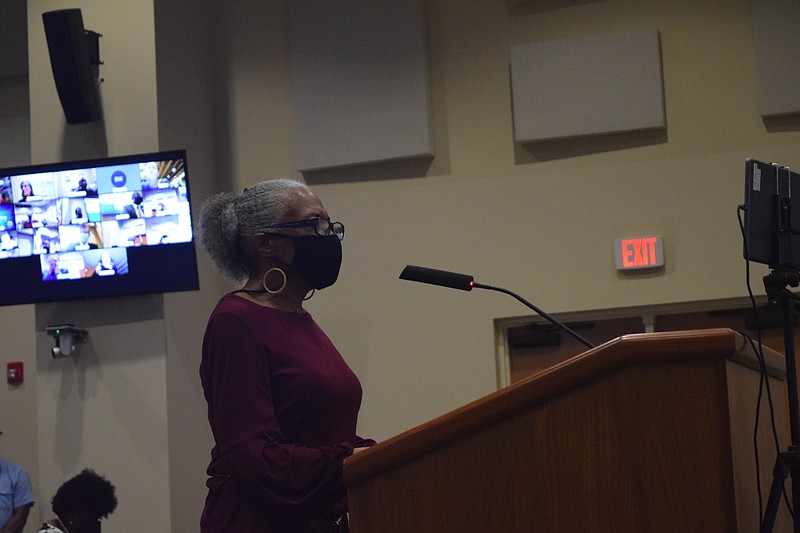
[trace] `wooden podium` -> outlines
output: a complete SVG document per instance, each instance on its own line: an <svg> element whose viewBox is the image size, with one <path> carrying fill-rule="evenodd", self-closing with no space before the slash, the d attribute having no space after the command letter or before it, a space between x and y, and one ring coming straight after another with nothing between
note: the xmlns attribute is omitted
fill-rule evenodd
<svg viewBox="0 0 800 533"><path fill-rule="evenodd" d="M756 532L759 528L754 431L760 377L757 360L746 338L728 328L622 336L399 435L348 459L343 469L349 496L351 533L579 532ZM784 357L765 348L781 452L789 445ZM769 493L776 454L765 393L760 413L759 447L760 474L764 503ZM791 531L791 521L783 503L774 531Z"/></svg>

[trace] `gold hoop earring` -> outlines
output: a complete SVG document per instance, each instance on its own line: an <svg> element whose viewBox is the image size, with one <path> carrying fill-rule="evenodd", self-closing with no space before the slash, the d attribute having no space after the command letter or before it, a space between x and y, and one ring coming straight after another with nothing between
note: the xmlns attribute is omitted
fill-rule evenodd
<svg viewBox="0 0 800 533"><path fill-rule="evenodd" d="M305 297L304 297L303 301L306 301L311 299L315 293L316 289L314 289L312 288L311 292Z"/></svg>
<svg viewBox="0 0 800 533"><path fill-rule="evenodd" d="M282 292L285 288L287 283L287 279L286 274L283 270L277 267L273 267L268 270L264 275L262 279L262 285L267 293L271 295L276 295ZM270 289L267 284L266 279L269 274L274 271L279 272L283 278L280 287L274 290Z"/></svg>

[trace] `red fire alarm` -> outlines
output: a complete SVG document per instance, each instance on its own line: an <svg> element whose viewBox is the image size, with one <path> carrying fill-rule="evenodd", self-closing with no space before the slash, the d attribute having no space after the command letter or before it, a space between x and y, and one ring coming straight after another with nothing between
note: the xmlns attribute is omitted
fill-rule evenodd
<svg viewBox="0 0 800 533"><path fill-rule="evenodd" d="M23 370L23 362L19 361L9 362L7 365L7 382L10 384L22 384L24 379Z"/></svg>

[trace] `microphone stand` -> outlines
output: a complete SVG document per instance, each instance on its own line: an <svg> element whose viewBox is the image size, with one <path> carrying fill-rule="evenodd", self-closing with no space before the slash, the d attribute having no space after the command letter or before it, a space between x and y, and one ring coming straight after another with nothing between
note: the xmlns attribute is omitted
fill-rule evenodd
<svg viewBox="0 0 800 533"><path fill-rule="evenodd" d="M431 284L470 292L474 288L480 288L504 293L513 297L535 312L573 337L589 348L594 348L594 345L567 326L512 291L475 282L473 276L408 264L400 274L400 279Z"/></svg>
<svg viewBox="0 0 800 533"><path fill-rule="evenodd" d="M800 533L800 518L796 513L800 512L800 423L798 401L797 374L794 340L794 328L792 310L800 299L785 286L797 287L800 283L800 273L793 270L774 270L763 278L769 301L784 308L784 340L791 439L791 443L786 451L779 454L776 460L773 472L773 480L760 531L764 533L772 533L781 496L784 491L786 477L791 476L792 486L792 509L793 529L794 533Z"/></svg>
<svg viewBox="0 0 800 533"><path fill-rule="evenodd" d="M531 309L538 314L570 335L589 348L594 348L594 345L576 332L561 322L525 299L513 292L506 289L483 284L472 281L472 287L490 290L500 292L512 296L523 304Z"/></svg>

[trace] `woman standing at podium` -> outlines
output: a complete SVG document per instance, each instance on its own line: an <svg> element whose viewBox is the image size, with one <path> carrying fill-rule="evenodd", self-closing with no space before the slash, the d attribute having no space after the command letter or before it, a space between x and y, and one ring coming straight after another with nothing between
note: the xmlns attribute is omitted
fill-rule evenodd
<svg viewBox="0 0 800 533"><path fill-rule="evenodd" d="M259 183L241 194L219 193L203 204L200 219L200 242L224 275L244 282L242 288L223 296L210 316L204 338L200 374L215 442L208 471L208 494L201 522L201 533L244 532L346 532L346 493L342 478L342 462L357 449L375 444L355 434L362 393L360 382L302 304L315 292L336 282L341 261L344 225L332 221L319 198L305 185L291 180L272 180Z"/></svg>

